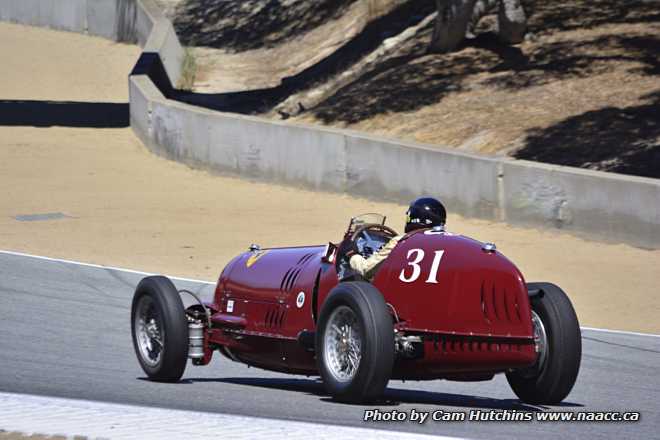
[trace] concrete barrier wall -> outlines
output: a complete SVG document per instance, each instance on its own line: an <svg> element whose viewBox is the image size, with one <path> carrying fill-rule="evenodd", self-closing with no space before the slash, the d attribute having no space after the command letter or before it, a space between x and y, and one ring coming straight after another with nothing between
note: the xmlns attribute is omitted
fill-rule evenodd
<svg viewBox="0 0 660 440"><path fill-rule="evenodd" d="M618 242L626 242L640 247L660 248L660 180L593 171L525 161L503 160L503 187L501 203L506 221L518 224L562 228L595 238Z"/></svg>
<svg viewBox="0 0 660 440"><path fill-rule="evenodd" d="M194 166L202 166L247 177L296 185L314 189L344 192L373 198L405 202L422 194L441 196L452 212L475 217L537 227L561 228L587 237L660 249L660 180L635 177L508 159L490 158L381 139L349 131L290 124L253 117L216 112L169 100L143 74L131 77L131 122L138 135L154 152Z"/></svg>
<svg viewBox="0 0 660 440"><path fill-rule="evenodd" d="M184 51L171 23L153 0L0 0L0 20L28 25L44 27L94 35L117 41L139 43L145 54L157 54L170 82L170 86L175 86L181 75L181 68L184 57Z"/></svg>
<svg viewBox="0 0 660 440"><path fill-rule="evenodd" d="M76 32L85 32L87 28L87 0L70 0L66 1L56 0L0 0L0 20L35 26L48 27Z"/></svg>
<svg viewBox="0 0 660 440"><path fill-rule="evenodd" d="M184 50L180 43L173 27L170 21L163 17L158 17L151 27L151 31L143 47L143 56L146 54L157 54L160 61L166 72L171 85L175 86L181 75L183 61L184 59Z"/></svg>
<svg viewBox="0 0 660 440"><path fill-rule="evenodd" d="M476 155L462 154L453 150L430 148L414 144L406 144L391 140L377 138L362 134L347 132L346 137L346 173L346 191L356 194L406 202L423 194L431 194L441 197L452 210L468 216L491 219L498 217L497 161L491 158Z"/></svg>
<svg viewBox="0 0 660 440"><path fill-rule="evenodd" d="M0 0L0 19L22 23L90 33L118 40L133 38L143 46L143 53L129 80L131 126L139 138L154 152L187 163L258 179L403 202L422 194L436 195L444 199L451 211L470 216L538 227L561 228L584 236L650 248L660 248L660 180L612 174L503 158L491 158L373 137L349 131L291 124L245 116L211 111L167 99L170 87L178 82L184 53L172 26L152 0Z"/></svg>
<svg viewBox="0 0 660 440"><path fill-rule="evenodd" d="M132 42L137 42L136 33L137 5L135 0L87 0L87 31L92 34L100 36L117 41Z"/></svg>
<svg viewBox="0 0 660 440"><path fill-rule="evenodd" d="M138 44L142 47L144 47L148 39L157 20L161 18L165 18L163 14L155 3L150 0L148 1L138 0L138 6L136 16L136 24L135 31Z"/></svg>
<svg viewBox="0 0 660 440"><path fill-rule="evenodd" d="M136 24L137 0L0 0L0 21L7 21L21 24L45 27L100 36L117 41L136 42Z"/></svg>
<svg viewBox="0 0 660 440"><path fill-rule="evenodd" d="M152 150L157 152L158 148L153 142L150 132L151 128L151 112L152 102L157 99L164 99L164 97L150 79L147 75L131 76L129 82L130 110L130 124L133 131L142 142L146 146Z"/></svg>

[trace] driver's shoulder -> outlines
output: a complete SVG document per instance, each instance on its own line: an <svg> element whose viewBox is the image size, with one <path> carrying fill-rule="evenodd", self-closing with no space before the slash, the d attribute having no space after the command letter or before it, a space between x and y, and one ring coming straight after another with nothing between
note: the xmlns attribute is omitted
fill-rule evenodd
<svg viewBox="0 0 660 440"><path fill-rule="evenodd" d="M393 237L386 243L384 247L386 248L393 249L398 243L404 239L405 235L406 234L400 234Z"/></svg>
<svg viewBox="0 0 660 440"><path fill-rule="evenodd" d="M405 241L414 235L414 231L412 232L402 233L395 236L391 238L389 242L387 244L391 246L392 248L401 243Z"/></svg>

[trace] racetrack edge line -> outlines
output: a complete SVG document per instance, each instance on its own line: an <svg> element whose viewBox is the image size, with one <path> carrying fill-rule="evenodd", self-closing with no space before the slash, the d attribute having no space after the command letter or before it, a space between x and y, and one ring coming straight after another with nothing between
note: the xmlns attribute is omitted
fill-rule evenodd
<svg viewBox="0 0 660 440"><path fill-rule="evenodd" d="M157 274L148 272L112 266L100 265L101 264L88 263L71 260L41 256L30 254L13 251L0 250L0 254L10 255L15 256L42 260L61 263L83 266L101 269L106 269L140 275L144 275L148 276ZM167 275L170 279L187 282L211 285L215 285L217 283L208 281Z"/></svg>

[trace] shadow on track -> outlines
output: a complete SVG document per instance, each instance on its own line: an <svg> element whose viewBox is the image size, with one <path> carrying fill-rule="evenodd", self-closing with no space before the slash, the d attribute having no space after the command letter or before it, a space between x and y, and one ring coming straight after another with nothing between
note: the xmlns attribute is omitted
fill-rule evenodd
<svg viewBox="0 0 660 440"><path fill-rule="evenodd" d="M388 387L382 400L374 403L373 406L397 406L402 404L447 406L461 408L474 408L504 410L531 411L543 411L545 407L537 405L528 405L516 399L496 399L476 396L403 389ZM336 402L327 394L320 380L308 379L253 378L190 378L182 381L182 383L223 383L298 392L320 397L323 402L340 404L345 405L345 403ZM581 407L581 404L566 402L558 406L569 407ZM363 403L357 406L365 406Z"/></svg>
<svg viewBox="0 0 660 440"><path fill-rule="evenodd" d="M7 100L0 100L0 126L23 126L46 127L56 126L88 128L121 128L129 126L129 105L125 103L75 102L63 101L8 100Z"/></svg>

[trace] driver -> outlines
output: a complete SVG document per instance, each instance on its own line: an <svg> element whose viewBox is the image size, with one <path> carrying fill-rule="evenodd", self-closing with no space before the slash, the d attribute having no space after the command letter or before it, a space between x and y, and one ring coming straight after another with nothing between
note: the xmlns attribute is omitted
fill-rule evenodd
<svg viewBox="0 0 660 440"><path fill-rule="evenodd" d="M437 226L444 226L446 219L446 211L443 205L439 200L429 197L423 197L415 200L411 203L406 214L406 219L405 232L406 234L418 229L422 229L431 228ZM379 250L367 258L361 256L355 242L348 240L347 245L346 256L352 269L366 279L371 280L382 262L387 258L398 243L405 235L396 235Z"/></svg>

